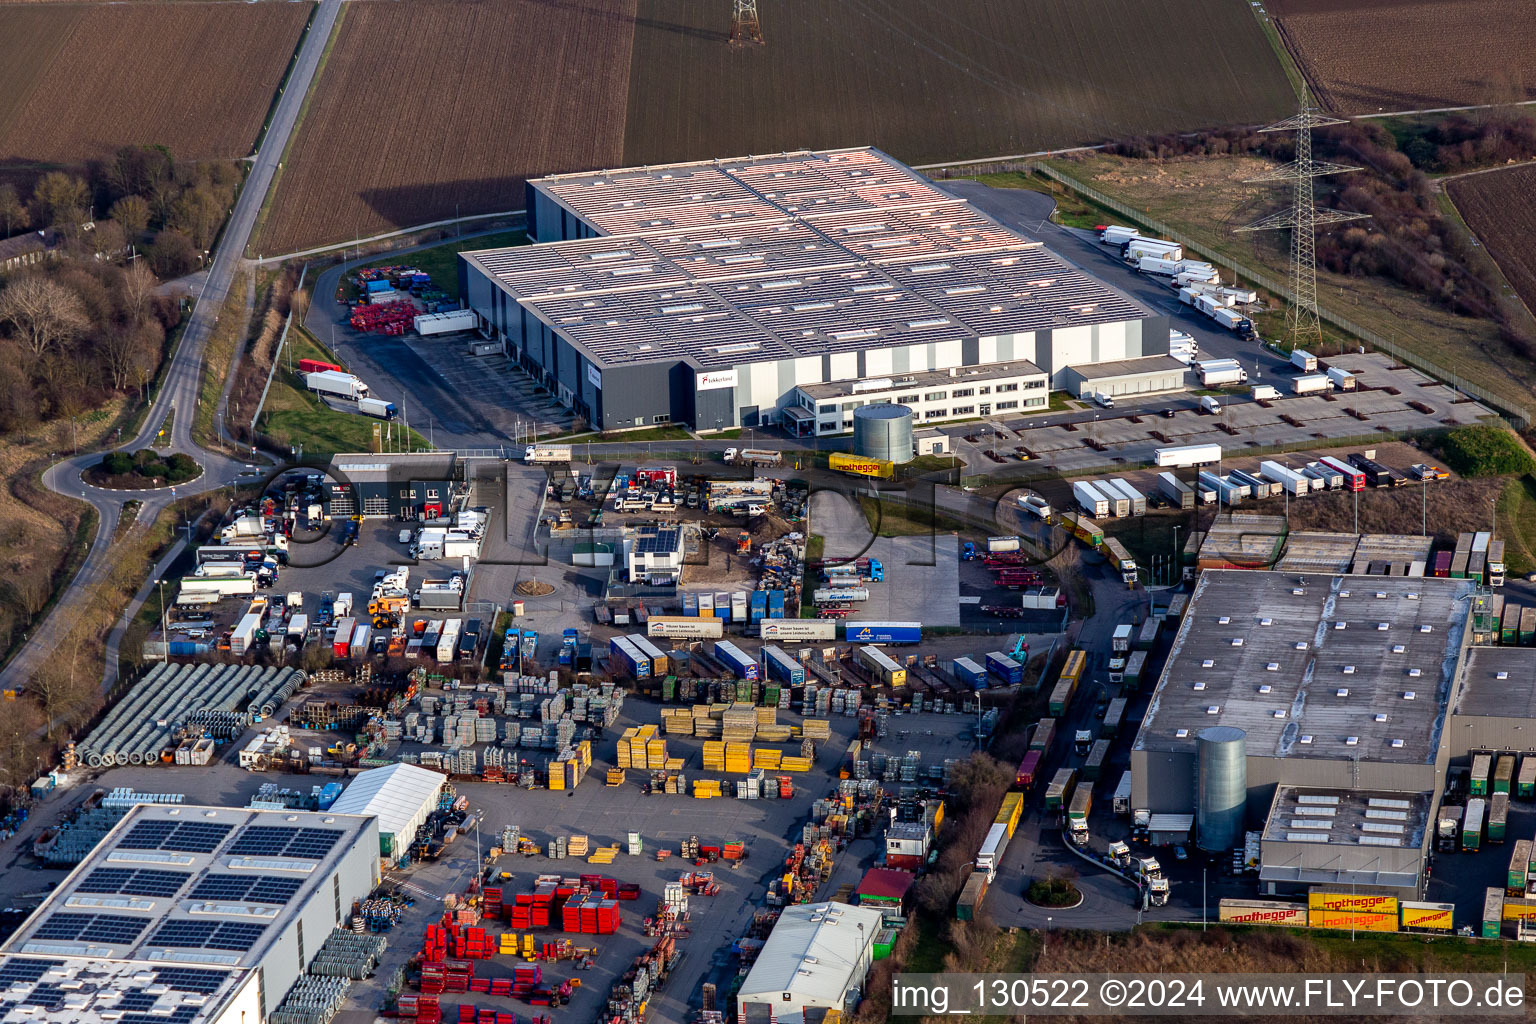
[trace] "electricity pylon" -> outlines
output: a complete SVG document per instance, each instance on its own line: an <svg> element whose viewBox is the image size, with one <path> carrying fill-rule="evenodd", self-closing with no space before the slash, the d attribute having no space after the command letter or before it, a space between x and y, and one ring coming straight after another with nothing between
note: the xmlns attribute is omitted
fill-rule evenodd
<svg viewBox="0 0 1536 1024"><path fill-rule="evenodd" d="M1312 156L1312 130L1317 127L1347 123L1342 120L1330 117L1311 104L1308 92L1304 88L1299 114L1259 130L1265 132L1295 132L1295 160L1249 180L1253 182L1290 182L1292 190L1291 207L1235 230L1243 232L1289 228L1292 234L1289 272L1292 301L1286 315L1286 330L1293 347L1315 351L1321 346L1322 332L1317 304L1315 237L1318 226L1367 218L1368 214L1317 208L1314 197L1313 178L1350 172L1360 168L1314 160Z"/></svg>
<svg viewBox="0 0 1536 1024"><path fill-rule="evenodd" d="M731 46L742 46L750 44L762 45L765 41L762 32L758 12L757 0L733 0L733 11L730 38Z"/></svg>

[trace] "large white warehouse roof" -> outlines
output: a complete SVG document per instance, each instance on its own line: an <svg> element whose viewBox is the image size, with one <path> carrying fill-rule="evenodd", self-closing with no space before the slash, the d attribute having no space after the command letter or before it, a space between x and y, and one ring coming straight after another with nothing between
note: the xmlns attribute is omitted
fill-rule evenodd
<svg viewBox="0 0 1536 1024"><path fill-rule="evenodd" d="M687 358L706 368L900 345L997 336L1147 318L1155 313L949 194L876 149L863 148L537 179L529 185L589 223L605 236L467 253L462 257L539 319L603 366Z"/></svg>
<svg viewBox="0 0 1536 1024"><path fill-rule="evenodd" d="M847 990L863 985L858 972L869 963L865 955L884 921L879 910L829 903L817 903L785 908L737 995L742 1002L777 1002L788 992L809 1005L840 1006Z"/></svg>
<svg viewBox="0 0 1536 1024"><path fill-rule="evenodd" d="M378 827L380 835L397 835L412 824L422 807L430 802L434 805L446 779L442 774L410 764L397 763L361 772L329 809L334 813L369 815L378 817Z"/></svg>

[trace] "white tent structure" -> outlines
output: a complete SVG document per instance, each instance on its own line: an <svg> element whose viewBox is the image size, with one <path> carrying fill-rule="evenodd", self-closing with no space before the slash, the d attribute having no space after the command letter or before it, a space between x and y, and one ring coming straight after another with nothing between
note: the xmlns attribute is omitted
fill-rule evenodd
<svg viewBox="0 0 1536 1024"><path fill-rule="evenodd" d="M738 993L738 1019L766 1019L765 1006L777 1020L800 1019L808 1008L851 1009L850 993L861 989L872 961L874 941L884 922L880 911L836 903L815 903L785 908Z"/></svg>
<svg viewBox="0 0 1536 1024"><path fill-rule="evenodd" d="M397 864L407 851L417 829L436 808L446 781L445 775L414 765L399 763L361 772L329 808L332 813L365 815L377 817L381 857L392 865Z"/></svg>

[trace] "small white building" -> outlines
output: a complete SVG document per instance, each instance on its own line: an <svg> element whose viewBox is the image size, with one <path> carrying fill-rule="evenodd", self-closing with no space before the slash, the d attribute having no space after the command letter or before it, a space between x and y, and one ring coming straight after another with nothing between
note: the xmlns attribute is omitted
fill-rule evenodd
<svg viewBox="0 0 1536 1024"><path fill-rule="evenodd" d="M629 582L634 583L652 581L662 576L676 582L681 577L684 555L684 545L681 528L672 527L641 527L632 537L625 540L626 561Z"/></svg>
<svg viewBox="0 0 1536 1024"><path fill-rule="evenodd" d="M390 866L396 865L406 854L418 828L437 807L446 779L444 775L416 765L398 763L361 772L329 808L332 813L371 816L378 818L379 852L381 860Z"/></svg>
<svg viewBox="0 0 1536 1024"><path fill-rule="evenodd" d="M816 903L785 908L738 993L738 1020L768 1019L769 1013L779 1021L801 1020L808 1009L852 1010L860 997L873 956L874 941L884 922L880 911L836 903Z"/></svg>
<svg viewBox="0 0 1536 1024"><path fill-rule="evenodd" d="M1183 391L1187 389L1187 365L1170 355L1151 355L1146 357L1070 366L1065 369L1066 389L1078 398L1091 398L1096 392L1110 397L1146 395Z"/></svg>

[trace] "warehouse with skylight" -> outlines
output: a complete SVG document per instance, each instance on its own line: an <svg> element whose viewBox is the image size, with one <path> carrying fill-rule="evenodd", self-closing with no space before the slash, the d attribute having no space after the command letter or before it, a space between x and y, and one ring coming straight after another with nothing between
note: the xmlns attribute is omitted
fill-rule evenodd
<svg viewBox="0 0 1536 1024"><path fill-rule="evenodd" d="M857 148L554 176L528 182L529 233L536 244L460 254L461 290L485 332L566 405L597 428L615 430L678 422L706 431L778 424L797 437L842 432L856 407L880 401L912 405L921 423L1046 408L1048 389L1068 386L1068 368L1169 354L1169 320L1003 225L874 148Z"/></svg>

